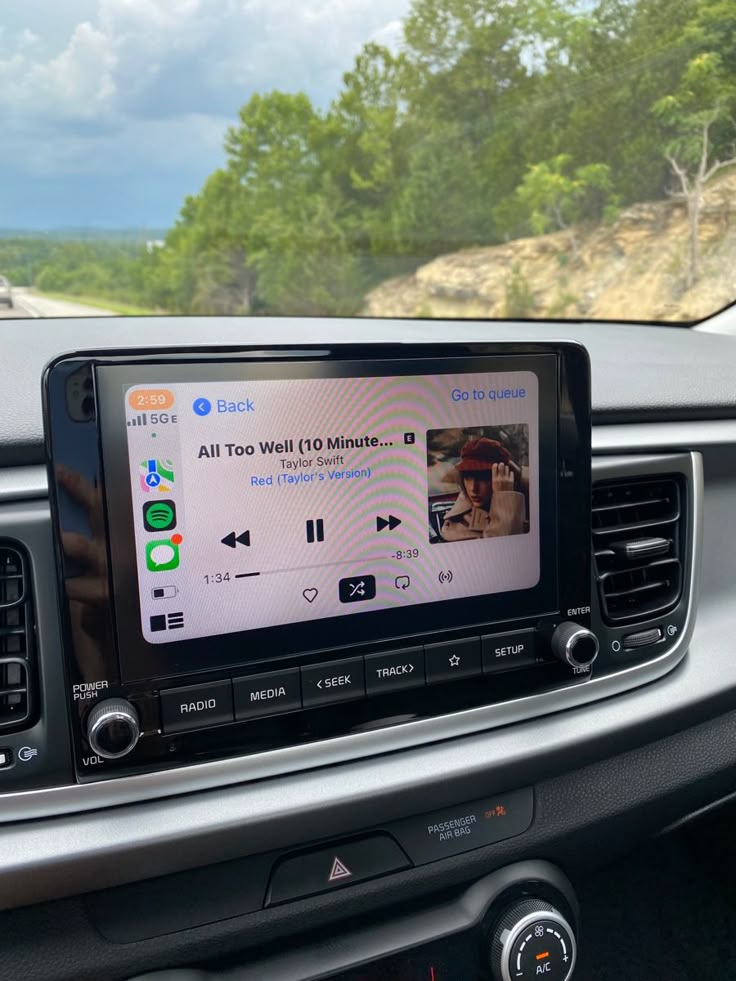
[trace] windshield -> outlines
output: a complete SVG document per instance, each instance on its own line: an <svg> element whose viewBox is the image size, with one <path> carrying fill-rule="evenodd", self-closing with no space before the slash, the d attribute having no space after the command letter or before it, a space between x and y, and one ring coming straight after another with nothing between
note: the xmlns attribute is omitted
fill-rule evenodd
<svg viewBox="0 0 736 981"><path fill-rule="evenodd" d="M122 314L338 315L615 320L686 322L702 319L736 300L736 4L719 0L116 0L4 0L0 13L0 317Z"/></svg>

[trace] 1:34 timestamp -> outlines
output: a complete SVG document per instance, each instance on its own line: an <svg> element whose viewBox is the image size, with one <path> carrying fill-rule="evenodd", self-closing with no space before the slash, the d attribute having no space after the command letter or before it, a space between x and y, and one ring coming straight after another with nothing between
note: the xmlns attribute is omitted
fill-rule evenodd
<svg viewBox="0 0 736 981"><path fill-rule="evenodd" d="M206 584L219 584L225 582L229 582L231 579L231 574L228 572L219 572L212 574L205 574L203 578Z"/></svg>

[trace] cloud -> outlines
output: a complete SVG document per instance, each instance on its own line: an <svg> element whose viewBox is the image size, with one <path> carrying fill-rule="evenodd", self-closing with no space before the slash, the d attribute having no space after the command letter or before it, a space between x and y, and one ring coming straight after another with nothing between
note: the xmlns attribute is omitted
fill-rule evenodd
<svg viewBox="0 0 736 981"><path fill-rule="evenodd" d="M181 187L181 195L195 192L208 173L222 161L222 135L240 107L254 92L274 89L306 91L318 105L326 106L337 92L341 77L366 39L395 45L407 0L113 0L4 0L11 13L4 17L3 43L0 52L0 116L4 121L4 139L32 177L65 174L118 174L139 182L176 169L200 174L195 186ZM16 165L17 160L0 162L0 172Z"/></svg>

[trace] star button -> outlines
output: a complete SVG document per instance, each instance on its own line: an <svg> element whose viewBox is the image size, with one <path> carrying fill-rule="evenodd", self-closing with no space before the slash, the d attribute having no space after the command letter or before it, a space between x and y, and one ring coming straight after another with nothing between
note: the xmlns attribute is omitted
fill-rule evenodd
<svg viewBox="0 0 736 981"><path fill-rule="evenodd" d="M449 663L451 667L455 667L459 666L460 661L460 657L456 654L449 657Z"/></svg>

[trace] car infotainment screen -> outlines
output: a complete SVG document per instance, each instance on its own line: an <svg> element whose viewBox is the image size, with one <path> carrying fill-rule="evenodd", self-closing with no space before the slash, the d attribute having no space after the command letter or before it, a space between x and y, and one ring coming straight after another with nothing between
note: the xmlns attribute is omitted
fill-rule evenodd
<svg viewBox="0 0 736 981"><path fill-rule="evenodd" d="M218 634L530 588L539 581L539 413L537 376L531 370L394 376L281 379L134 385L119 393L125 408L129 475L142 633L151 644Z"/></svg>
<svg viewBox="0 0 736 981"><path fill-rule="evenodd" d="M474 617L481 621L552 609L556 600L557 360L553 355L383 361L222 362L99 367L97 382L117 628L124 673L162 672L268 659L307 648L351 643L360 616L360 637L394 636Z"/></svg>

